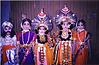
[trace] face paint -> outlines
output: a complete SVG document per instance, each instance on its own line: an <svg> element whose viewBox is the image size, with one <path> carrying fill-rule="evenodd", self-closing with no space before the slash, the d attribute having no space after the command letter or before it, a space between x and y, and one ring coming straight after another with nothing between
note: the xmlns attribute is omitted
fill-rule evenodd
<svg viewBox="0 0 99 65"><path fill-rule="evenodd" d="M40 35L44 35L46 31L45 28L46 27L41 26L39 29L39 33Z"/></svg>
<svg viewBox="0 0 99 65"><path fill-rule="evenodd" d="M68 30L66 29L70 28L70 23L66 22L63 22L62 26L63 30Z"/></svg>
<svg viewBox="0 0 99 65"><path fill-rule="evenodd" d="M5 26L4 31L7 32L11 32L11 28L7 26Z"/></svg>

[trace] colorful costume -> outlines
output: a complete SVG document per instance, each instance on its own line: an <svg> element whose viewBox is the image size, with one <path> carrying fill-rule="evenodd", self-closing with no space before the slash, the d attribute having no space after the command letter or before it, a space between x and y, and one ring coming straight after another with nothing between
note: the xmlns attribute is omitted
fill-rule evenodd
<svg viewBox="0 0 99 65"><path fill-rule="evenodd" d="M73 40L72 33L70 29L68 29L70 25L68 24L72 21L74 20L69 17L65 16L61 15L63 16L60 16L57 20L58 24L61 25L62 29L63 30L60 30L58 37L59 38L57 44L56 42L56 46L55 50L56 48L55 53L55 58L53 59L55 59L54 63L57 65L72 65L73 56L72 58L73 50ZM64 30L63 27L62 26L64 26ZM66 31L65 29L66 27ZM64 24L61 24L62 23Z"/></svg>
<svg viewBox="0 0 99 65"><path fill-rule="evenodd" d="M64 39L66 38L62 38L62 34L66 34L62 32L61 33L60 35L59 33L59 42L57 44L56 52L56 56L55 61L56 59L56 65L58 64L67 65L65 64L72 65L72 35L71 31L68 31L69 36L67 37L69 38Z"/></svg>
<svg viewBox="0 0 99 65"><path fill-rule="evenodd" d="M3 52L2 57L2 64L6 64L7 60L8 61L10 65L10 63L13 64L15 63L14 59L15 61L15 53L16 47L15 49L16 43L16 36L15 36L12 38L8 36L6 38L2 38L2 54ZM8 56L11 55L12 54L12 56ZM11 61L12 61L12 62L11 63Z"/></svg>
<svg viewBox="0 0 99 65"><path fill-rule="evenodd" d="M33 44L34 33L30 31L26 31L28 32L21 32L17 33L17 41L19 41L19 45L18 43L19 47L18 53L19 57L19 64L24 65L24 64L27 65L34 65L34 60L33 47L32 43Z"/></svg>
<svg viewBox="0 0 99 65"><path fill-rule="evenodd" d="M84 31L78 32L74 32L75 42L76 40L76 45L75 58L75 65L86 65L87 60L88 56L88 49L89 45L88 47L89 43L88 41L89 39L88 33L85 29Z"/></svg>
<svg viewBox="0 0 99 65"><path fill-rule="evenodd" d="M47 35L44 35L44 37L39 35L38 34L36 39L35 46L35 53L36 61L36 65L42 65L40 64L45 65L51 65L53 63L52 56L52 52L49 46L49 44ZM40 39L42 38L46 40L44 40Z"/></svg>
<svg viewBox="0 0 99 65"><path fill-rule="evenodd" d="M13 35L13 37L11 37L11 32L12 28L13 28L13 26L10 22L7 22L7 21L3 23L2 26L4 30L4 32L6 27L9 28L7 27L11 28L11 29L10 31L9 29L6 29L5 36L6 37L1 37L2 49L1 51L2 55L2 64L5 65L12 65L16 64L15 59L16 61L15 57L16 53L15 54L16 48L16 35ZM6 33L10 33L10 34L8 34Z"/></svg>
<svg viewBox="0 0 99 65"><path fill-rule="evenodd" d="M35 17L33 21L35 21L33 23L36 31L38 31L37 35L35 39L35 47L34 45L35 49L34 54L35 52L36 65L52 65L53 61L52 55L53 53L51 50L50 46L51 47L50 43L51 44L49 40L50 40L50 36L49 38L48 33L45 33L44 31L51 31L52 27L51 20L49 20L49 19L44 12L42 8L41 11L38 15L39 16ZM42 31L43 29L43 32ZM42 32L39 32L40 31Z"/></svg>

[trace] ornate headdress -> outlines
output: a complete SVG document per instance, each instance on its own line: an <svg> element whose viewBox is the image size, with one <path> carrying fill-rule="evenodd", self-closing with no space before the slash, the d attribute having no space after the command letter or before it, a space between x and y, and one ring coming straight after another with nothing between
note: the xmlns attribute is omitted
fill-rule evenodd
<svg viewBox="0 0 99 65"><path fill-rule="evenodd" d="M42 25L45 24L44 26L46 27L47 26L47 28L48 30L52 30L52 23L50 17L46 15L44 12L44 9L41 9L40 13L38 13L38 15L32 20L32 26L33 28L32 29L35 30L35 28L37 28L38 25ZM46 25L46 26L45 25Z"/></svg>
<svg viewBox="0 0 99 65"><path fill-rule="evenodd" d="M46 16L45 12L44 14L44 9L41 9L40 13L38 13L38 17L41 18L47 17Z"/></svg>
<svg viewBox="0 0 99 65"><path fill-rule="evenodd" d="M2 26L4 30L5 26L11 27L10 28L12 29L13 28L13 24L10 22L7 21L3 22Z"/></svg>
<svg viewBox="0 0 99 65"><path fill-rule="evenodd" d="M77 16L69 10L69 8L65 5L63 9L61 9L56 17L55 18L57 26L58 25L62 19L64 17L68 18L72 21L71 24L75 24L75 23L77 20Z"/></svg>
<svg viewBox="0 0 99 65"><path fill-rule="evenodd" d="M70 23L75 20L73 20L73 19L67 16L63 16L63 15L59 17L56 21L59 25L61 22L70 22Z"/></svg>
<svg viewBox="0 0 99 65"><path fill-rule="evenodd" d="M38 29L38 27L45 27L48 31L48 26L46 22L47 21L42 20L37 24L36 29Z"/></svg>
<svg viewBox="0 0 99 65"><path fill-rule="evenodd" d="M62 13L67 14L70 12L69 8L65 5L63 9L61 11Z"/></svg>

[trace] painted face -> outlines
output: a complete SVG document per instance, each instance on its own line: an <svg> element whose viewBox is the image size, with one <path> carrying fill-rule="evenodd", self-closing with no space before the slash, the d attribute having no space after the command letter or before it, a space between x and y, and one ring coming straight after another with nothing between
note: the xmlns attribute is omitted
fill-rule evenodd
<svg viewBox="0 0 99 65"><path fill-rule="evenodd" d="M62 26L63 30L68 29L70 26L71 25L67 22L63 22Z"/></svg>
<svg viewBox="0 0 99 65"><path fill-rule="evenodd" d="M82 22L80 22L77 26L78 29L84 29L84 26Z"/></svg>
<svg viewBox="0 0 99 65"><path fill-rule="evenodd" d="M12 29L10 27L6 26L4 29L5 32L9 35Z"/></svg>
<svg viewBox="0 0 99 65"><path fill-rule="evenodd" d="M44 35L46 31L45 28L46 27L41 26L39 29L39 33L40 35Z"/></svg>
<svg viewBox="0 0 99 65"><path fill-rule="evenodd" d="M25 21L22 26L24 27L21 29L25 30L29 30L30 28L30 23L27 21Z"/></svg>
<svg viewBox="0 0 99 65"><path fill-rule="evenodd" d="M11 28L7 26L4 28L5 33L6 32L11 32Z"/></svg>

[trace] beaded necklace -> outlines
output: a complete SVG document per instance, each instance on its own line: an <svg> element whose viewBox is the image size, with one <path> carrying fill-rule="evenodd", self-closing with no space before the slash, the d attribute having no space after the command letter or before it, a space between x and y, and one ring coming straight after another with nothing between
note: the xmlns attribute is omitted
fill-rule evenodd
<svg viewBox="0 0 99 65"><path fill-rule="evenodd" d="M28 39L26 43L26 44L29 43L30 35L30 30L28 34ZM22 40L23 44L25 44L23 35L23 31L22 33Z"/></svg>

